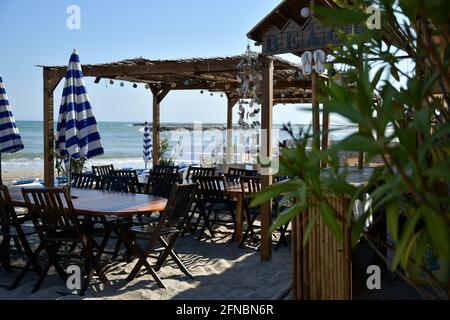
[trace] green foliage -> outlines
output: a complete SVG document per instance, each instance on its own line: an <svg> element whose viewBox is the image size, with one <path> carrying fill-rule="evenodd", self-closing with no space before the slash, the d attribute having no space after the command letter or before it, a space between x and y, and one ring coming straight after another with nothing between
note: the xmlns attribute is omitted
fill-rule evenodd
<svg viewBox="0 0 450 320"><path fill-rule="evenodd" d="M68 165L66 165L65 158L61 157L61 155L55 149L54 153L55 163L55 167L58 176L67 176L68 174L67 170ZM81 173L84 171L85 167L85 159L71 159L70 164L72 174L73 173Z"/></svg>
<svg viewBox="0 0 450 320"><path fill-rule="evenodd" d="M161 166L171 166L174 164L173 157L166 157L166 154L169 150L169 142L167 139L163 138L160 142L160 155L159 162Z"/></svg>
<svg viewBox="0 0 450 320"><path fill-rule="evenodd" d="M273 186L264 191L253 201L257 204L286 193L296 198L297 204L289 213L289 217L277 217L272 230L312 206L319 206L320 214L330 229L338 238L342 239L338 225L339 218L323 195L329 193L356 199L363 193L369 193L373 200L372 207L385 215L388 227L396 244L392 269L402 268L408 271L412 260L421 268L425 246L429 245L436 256L450 259L450 156L449 92L450 84L449 58L450 54L449 37L450 1L394 1L390 0L370 1L355 0L350 4L342 2L343 9L315 9L323 23L336 26L351 22L364 24L367 15L363 12L366 5L376 2L382 11L382 30L367 30L359 35L341 34L344 46L332 47L335 65L346 65L345 83L337 83L332 77L327 84L321 83L320 102L328 112L342 116L360 127L360 131L347 137L327 150L308 148L307 141L319 138L310 135L309 131L294 133L289 125L285 128L295 140L295 147L282 150L279 175L294 177L291 182L283 186ZM375 157L383 159L383 166L375 170L367 183L360 187L355 187L346 182L346 170L339 170L339 153L344 151L364 152L366 164ZM346 219L352 226L352 241L354 245L364 236L364 222L368 214L354 222L350 211ZM399 63L406 58L414 62L412 72L405 72L405 63ZM319 165L321 161L329 167L320 173ZM421 34L426 41L418 43L416 34ZM404 221L403 228L399 225L400 214ZM310 234L309 224L304 241ZM309 197L317 201L308 202Z"/></svg>

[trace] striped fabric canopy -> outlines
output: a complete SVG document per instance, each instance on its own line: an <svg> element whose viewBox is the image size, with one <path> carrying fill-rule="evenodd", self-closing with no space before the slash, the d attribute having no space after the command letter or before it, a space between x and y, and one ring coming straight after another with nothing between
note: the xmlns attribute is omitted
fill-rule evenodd
<svg viewBox="0 0 450 320"><path fill-rule="evenodd" d="M69 156L75 159L83 158L87 159L104 153L98 128L86 90L78 53L75 49L70 58L63 91L59 114L59 120L57 126L56 148L63 157Z"/></svg>
<svg viewBox="0 0 450 320"><path fill-rule="evenodd" d="M147 164L151 157L151 146L152 148L151 142L149 128L148 122L145 122L144 129L143 149L143 157L145 164L145 169L147 169Z"/></svg>
<svg viewBox="0 0 450 320"><path fill-rule="evenodd" d="M11 110L6 92L4 86L3 81L0 75L0 153L13 153L20 150L24 148L21 139L19 132L16 126L14 117Z"/></svg>

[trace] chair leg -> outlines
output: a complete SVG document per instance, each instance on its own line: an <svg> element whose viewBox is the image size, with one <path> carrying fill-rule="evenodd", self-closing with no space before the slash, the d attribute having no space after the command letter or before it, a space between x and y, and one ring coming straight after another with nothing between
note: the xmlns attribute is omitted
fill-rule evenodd
<svg viewBox="0 0 450 320"><path fill-rule="evenodd" d="M183 273L191 278L195 278L193 276L182 262L176 253L173 249L173 247L178 237L178 234L174 234L170 239L169 243L167 243L163 237L159 238L160 242L165 248L164 252L159 256L158 260L154 269L155 271L159 271L162 266L165 262L168 256L170 255L171 257L176 263L183 272Z"/></svg>
<svg viewBox="0 0 450 320"><path fill-rule="evenodd" d="M3 236L2 242L0 244L0 265L4 268L7 273L12 273L13 271L11 267L10 262L11 256L10 258L11 250L10 243L11 237L9 236ZM9 232L9 227L2 227L2 231L6 233Z"/></svg>
<svg viewBox="0 0 450 320"><path fill-rule="evenodd" d="M30 268L31 266L37 264L38 266L37 259L37 258L39 254L44 248L44 244L42 242L28 260L25 266L13 283L10 287L9 289L12 290L17 288L21 281L24 277L26 273ZM42 270L39 265L40 272L36 271L38 274L42 274Z"/></svg>
<svg viewBox="0 0 450 320"><path fill-rule="evenodd" d="M118 257L121 247L121 241L119 238L116 243L116 244L113 254L112 258L115 259Z"/></svg>
<svg viewBox="0 0 450 320"><path fill-rule="evenodd" d="M33 293L37 292L40 288L41 287L44 280L47 275L51 265L51 263L50 258L49 260L42 271L38 279L38 280L33 289L32 292Z"/></svg>

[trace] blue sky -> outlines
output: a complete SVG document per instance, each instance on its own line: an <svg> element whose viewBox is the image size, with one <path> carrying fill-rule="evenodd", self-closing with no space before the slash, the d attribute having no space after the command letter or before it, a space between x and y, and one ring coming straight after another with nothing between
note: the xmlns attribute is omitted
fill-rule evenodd
<svg viewBox="0 0 450 320"><path fill-rule="evenodd" d="M0 0L0 29L2 33L2 48L0 52L0 73L4 79L10 102L17 120L42 120L42 70L35 65L66 65L74 47L78 49L82 63L100 63L138 57L157 59L224 56L243 53L248 42L246 34L251 28L278 4L281 0L230 0L226 1L194 0L187 1L173 0L135 0L129 1L93 0L42 0L38 1L22 0ZM117 84L106 87L105 80L95 85L92 78L86 78L87 89L98 121L136 121L151 120L151 93L141 85L135 90L129 82L122 88ZM202 95L197 91L171 92L163 102L161 108L161 118L163 122L226 122L226 99L206 94ZM299 105L280 105L274 109L274 123L290 121L297 123L310 123L309 113L298 111ZM81 30L68 30L65 22L69 16L66 12L67 7L74 4L81 8ZM55 93L55 108L57 113L61 97L62 81Z"/></svg>

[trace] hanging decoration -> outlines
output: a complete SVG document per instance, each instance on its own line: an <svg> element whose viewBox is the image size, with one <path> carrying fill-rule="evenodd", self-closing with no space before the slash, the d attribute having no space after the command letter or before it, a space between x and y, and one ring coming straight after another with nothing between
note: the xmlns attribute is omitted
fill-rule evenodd
<svg viewBox="0 0 450 320"><path fill-rule="evenodd" d="M255 116L259 113L261 106L262 77L261 70L262 65L258 58L258 54L251 51L250 46L248 44L247 49L237 67L238 71L238 75L237 80L240 86L236 91L240 97L239 106L239 113L238 111L239 118L238 123L240 127L245 129L252 128L256 128L260 126L260 122L255 119Z"/></svg>
<svg viewBox="0 0 450 320"><path fill-rule="evenodd" d="M137 84L133 84L133 88L137 88L139 86Z"/></svg>
<svg viewBox="0 0 450 320"><path fill-rule="evenodd" d="M319 49L320 50L315 50L314 52L306 51L301 55L302 67L302 72L304 76L309 76L313 70L320 74L325 72L325 68L326 56L324 51ZM314 61L314 66L313 64Z"/></svg>
<svg viewBox="0 0 450 320"><path fill-rule="evenodd" d="M113 85L114 83L114 81L112 79L109 81L110 85Z"/></svg>
<svg viewBox="0 0 450 320"><path fill-rule="evenodd" d="M124 87L124 83L122 81L120 84L120 87Z"/></svg>

